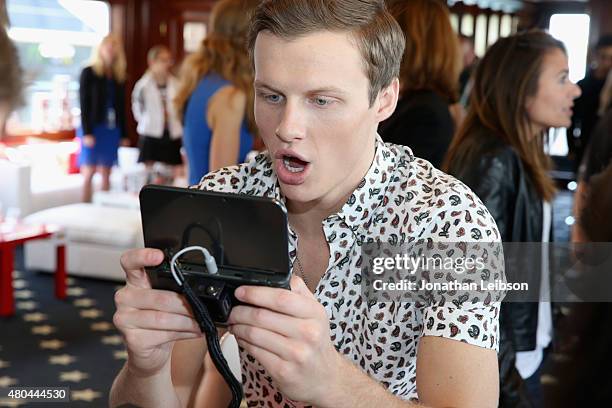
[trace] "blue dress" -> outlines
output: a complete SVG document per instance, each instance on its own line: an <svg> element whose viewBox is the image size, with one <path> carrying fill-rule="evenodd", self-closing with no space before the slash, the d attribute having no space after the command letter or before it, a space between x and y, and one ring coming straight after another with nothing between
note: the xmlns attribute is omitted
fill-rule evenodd
<svg viewBox="0 0 612 408"><path fill-rule="evenodd" d="M188 100L186 106L184 116L183 142L189 165L189 184L193 185L198 183L202 177L210 171L209 161L212 132L206 121L206 112L210 98L221 88L232 84L218 75L211 73L202 78ZM244 162L247 154L253 147L253 138L246 125L246 121L243 121L240 132L239 162Z"/></svg>
<svg viewBox="0 0 612 408"><path fill-rule="evenodd" d="M107 79L107 100L106 105L107 115L106 122L97 124L94 128L93 134L95 138L95 143L93 147L83 146L82 139L84 135L81 127L78 131L78 136L81 141L81 151L79 157L79 165L112 167L117 162L121 133L120 129L117 125L117 116L114 104L115 86L112 81Z"/></svg>

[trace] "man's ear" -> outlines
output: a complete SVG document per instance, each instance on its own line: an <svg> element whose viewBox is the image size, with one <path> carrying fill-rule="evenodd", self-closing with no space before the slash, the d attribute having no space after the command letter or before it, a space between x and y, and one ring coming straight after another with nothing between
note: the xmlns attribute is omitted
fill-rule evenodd
<svg viewBox="0 0 612 408"><path fill-rule="evenodd" d="M398 78L394 78L391 83L380 91L377 98L378 100L376 105L377 111L377 120L381 122L387 119L394 112L397 105L399 94L399 82Z"/></svg>

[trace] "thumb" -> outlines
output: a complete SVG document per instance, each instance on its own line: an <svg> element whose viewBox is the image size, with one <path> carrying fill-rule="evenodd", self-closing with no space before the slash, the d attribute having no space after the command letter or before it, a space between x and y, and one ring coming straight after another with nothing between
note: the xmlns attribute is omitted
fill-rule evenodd
<svg viewBox="0 0 612 408"><path fill-rule="evenodd" d="M126 283L133 286L148 289L152 287L148 276L146 273L144 268L148 266L155 266L160 264L164 258L163 252L158 249L148 248L136 249L125 252L121 257L121 265L126 275Z"/></svg>
<svg viewBox="0 0 612 408"><path fill-rule="evenodd" d="M296 275L292 275L292 277L290 283L291 291L307 296L311 298L314 298L314 296L310 290L306 285L302 278Z"/></svg>

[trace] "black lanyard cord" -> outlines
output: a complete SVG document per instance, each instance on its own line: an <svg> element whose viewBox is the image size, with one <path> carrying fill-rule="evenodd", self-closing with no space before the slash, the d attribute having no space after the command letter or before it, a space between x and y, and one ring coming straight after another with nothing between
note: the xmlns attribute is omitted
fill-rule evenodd
<svg viewBox="0 0 612 408"><path fill-rule="evenodd" d="M243 391L241 382L235 377L222 353L218 335L217 329L211 318L207 308L200 300L189 285L185 279L182 286L183 292L192 308L197 322L205 336L208 344L208 351L215 366L228 385L232 393L232 399L228 408L239 408L243 397Z"/></svg>

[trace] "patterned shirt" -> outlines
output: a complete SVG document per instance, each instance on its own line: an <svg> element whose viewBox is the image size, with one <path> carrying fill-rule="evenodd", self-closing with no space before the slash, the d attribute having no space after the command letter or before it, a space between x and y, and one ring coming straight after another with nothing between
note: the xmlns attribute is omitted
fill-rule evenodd
<svg viewBox="0 0 612 408"><path fill-rule="evenodd" d="M361 247L364 242L375 240L387 241L393 236L401 242L432 238L436 241L453 242L467 234L474 240L500 242L500 236L494 221L486 208L472 191L456 179L434 168L429 162L414 157L408 147L383 143L377 136L375 157L370 169L339 212L329 216L323 222L323 228L330 250L330 262L315 291L315 297L325 308L329 321L332 341L338 351L398 397L417 400L416 365L418 342L424 336L437 336L456 340L488 349L498 349L498 324L499 304L494 302L465 302L458 308L450 301L446 305L402 302L368 302L361 293ZM248 163L219 170L203 177L197 188L213 191L254 195L284 200L269 155L264 152ZM305 406L283 396L261 364L241 349L242 379L248 406L273 407ZM292 264L295 259L298 238L289 226L289 253Z"/></svg>

